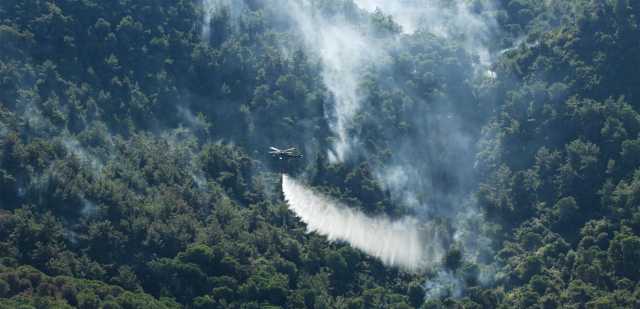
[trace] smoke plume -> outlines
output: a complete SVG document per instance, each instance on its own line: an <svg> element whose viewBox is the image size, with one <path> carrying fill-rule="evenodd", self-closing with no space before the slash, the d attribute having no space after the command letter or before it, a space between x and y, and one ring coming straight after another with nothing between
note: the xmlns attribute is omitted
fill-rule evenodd
<svg viewBox="0 0 640 309"><path fill-rule="evenodd" d="M378 258L386 265L397 266L410 271L418 271L434 265L440 262L445 251L443 238L439 230L432 225L425 225L410 217L395 221L385 217L371 217L340 204L307 188L287 175L283 175L282 182L282 188L290 209L306 224L309 232L314 232L327 237L331 241L343 241L371 256Z"/></svg>
<svg viewBox="0 0 640 309"><path fill-rule="evenodd" d="M203 11L202 20L202 25L201 36L204 41L208 41L211 33L212 24L212 18L217 14L222 12L228 14L234 20L240 16L242 11L245 9L244 1L236 0L202 0L202 7Z"/></svg>
<svg viewBox="0 0 640 309"><path fill-rule="evenodd" d="M346 161L357 153L370 160L377 155L363 148L357 122L361 114L367 114L368 122L384 124L385 110L369 104L364 82L373 82L390 93L401 90L417 107L397 121L409 125L412 135L389 138L390 155L372 164L375 178L391 195L393 201L413 209L418 216L397 221L370 217L313 192L285 175L282 188L293 212L307 224L309 230L326 236L331 240L345 241L368 254L379 258L386 264L413 270L437 266L448 247L448 237L464 249L464 261L479 263L484 250L490 250L490 241L484 234L484 219L473 199L477 130L472 129L470 109L476 108L475 98L470 93L470 81L483 76L495 79L495 73L489 69L494 56L492 43L498 31L491 1L475 2L460 0L451 1L431 0L347 0L339 12L324 13L317 1L291 0L286 11L293 20L309 54L316 55L322 66L324 83L332 98L325 108L329 125L335 137L329 156L331 163ZM457 51L447 55L457 57L462 65L455 67L435 63L432 67L429 61L411 63L408 70L412 76L422 76L437 72L433 80L443 77L437 95L425 95L422 88L415 90L406 87L411 77L399 75L396 65L405 53L419 59L432 59L431 53L442 50L454 45ZM384 38L377 37L367 16L391 16L392 21L401 27L401 31ZM433 296L441 295L440 283L453 281L453 297L460 296L464 287L457 273L442 272L434 281L429 293ZM453 232L437 228L436 220L444 220ZM384 72L377 78L369 78L377 72Z"/></svg>
<svg viewBox="0 0 640 309"><path fill-rule="evenodd" d="M493 46L497 28L490 1L440 0L273 0L264 3L264 19L274 24L274 31L285 40L280 46L285 57L300 49L304 50L311 62L320 64L322 81L327 91L324 113L333 138L327 154L331 164L360 158L370 161L374 177L390 195L392 202L411 208L416 216L393 221L386 217L372 217L317 193L288 176L283 175L283 190L291 210L308 226L308 230L325 236L331 241L344 241L389 265L413 271L419 271L438 265L452 243L464 248L465 262L478 262L483 250L489 250L490 240L483 236L484 219L472 198L475 183L473 168L479 131L473 111L479 104L470 83L482 74L495 79L495 72L490 71ZM245 1L205 0L204 37L215 25L209 25L217 6L224 5L230 7L231 12L250 7ZM397 123L408 129L407 134L382 136L375 146L364 145L372 133L362 128L393 128ZM455 282L453 291L464 288L457 273L442 272L434 282L431 295L443 295L436 282ZM390 114L397 117L392 122L386 119ZM368 127L362 126L365 118Z"/></svg>
<svg viewBox="0 0 640 309"><path fill-rule="evenodd" d="M359 110L362 98L359 92L359 84L366 65L371 65L384 54L384 50L373 41L362 28L344 15L326 16L317 10L313 2L301 1L291 1L288 5L287 11L296 24L308 50L319 58L323 66L322 78L334 101L332 106L327 106L326 112L330 127L336 137L333 148L328 155L332 162L340 162L345 160L355 140L349 132L353 119Z"/></svg>
<svg viewBox="0 0 640 309"><path fill-rule="evenodd" d="M360 150L359 139L354 129L354 122L363 106L365 98L361 88L364 77L372 67L382 68L391 64L388 60L392 50L409 50L403 44L402 36L410 36L421 33L426 33L450 42L454 42L475 59L471 64L476 74L493 74L488 69L492 58L489 45L497 30L495 19L489 12L491 8L490 2L477 3L472 6L468 1L408 0L387 1L383 0L363 0L345 1L340 11L328 13L322 10L321 2L310 0L288 1L283 10L291 19L309 54L316 55L322 65L323 82L332 96L325 109L328 122L334 136L333 147L327 155L332 163L345 161L356 150ZM401 26L402 31L387 39L378 38L367 14L372 13L391 17L394 23Z"/></svg>

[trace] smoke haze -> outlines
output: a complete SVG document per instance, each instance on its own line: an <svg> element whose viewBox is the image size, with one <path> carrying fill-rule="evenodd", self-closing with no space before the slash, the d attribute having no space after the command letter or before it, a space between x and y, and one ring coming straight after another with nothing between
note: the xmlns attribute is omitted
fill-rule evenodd
<svg viewBox="0 0 640 309"><path fill-rule="evenodd" d="M475 184L474 173L477 133L471 130L469 115L459 107L474 109L473 95L464 93L461 88L471 89L470 81L479 78L496 78L490 66L496 55L492 54L492 42L498 32L491 1L472 4L467 1L409 0L388 1L378 0L354 0L355 10L363 13L366 18L359 17L346 2L342 12L323 13L313 1L289 1L287 10L303 39L308 53L317 55L322 66L323 82L332 96L324 110L335 140L328 155L331 163L344 162L360 154L377 164L372 164L373 174L380 185L390 193L393 202L413 209L417 216L397 221L370 217L318 195L285 175L282 188L293 212L308 225L308 229L334 240L344 241L368 254L381 259L385 264L413 270L437 266L448 249L448 237L464 249L464 261L479 262L483 254L490 250L490 240L484 234L484 219L471 194ZM377 157L363 145L358 125L359 114L365 114L385 128L385 110L371 105L369 95L363 86L368 81L389 92L402 90L416 107L402 119L410 126L412 133L406 136L388 137L390 153L387 157ZM425 95L407 87L408 80L393 70L405 52L416 56L421 52L427 60L432 53L452 45L463 66L443 70L446 64L414 63L410 73L416 76L430 72L441 72L444 87L438 95ZM464 285L458 273L442 271L429 282L428 299L450 291L452 297L460 296ZM401 31L382 38L376 36L370 20L373 15L390 17L392 21L401 27ZM451 231L438 230L436 220L444 220Z"/></svg>
<svg viewBox="0 0 640 309"><path fill-rule="evenodd" d="M287 11L296 24L308 50L317 54L323 66L322 76L325 85L333 97L334 105L325 107L331 130L335 135L335 141L332 150L327 154L332 162L341 162L345 160L352 146L355 142L354 138L349 132L352 122L360 107L362 98L359 92L359 84L365 67L372 64L383 55L384 51L372 41L363 30L343 15L328 17L317 11L312 3L304 1L300 2L292 1L288 3Z"/></svg>
<svg viewBox="0 0 640 309"><path fill-rule="evenodd" d="M308 0L277 1L264 2L267 13L286 39L280 47L284 57L302 49L311 61L319 64L322 80L327 93L324 104L326 122L331 131L330 149L326 150L329 161L333 163L362 160L369 161L372 174L383 189L390 193L392 203L410 208L415 215L396 221L383 217L372 217L318 194L290 177L283 175L283 190L290 208L307 226L309 231L324 235L331 241L344 241L389 265L413 271L423 270L440 264L452 242L464 248L464 261L477 262L482 250L490 250L490 240L483 235L483 217L471 195L475 184L473 169L479 132L469 125L477 100L472 93L472 80L486 76L496 78L490 67L493 58L491 42L498 31L493 15L491 1L482 2L425 0L370 0L334 1L339 10L325 10L324 1ZM407 125L408 135L382 136L376 150L363 143L368 138L360 120L364 118L382 128L389 127L388 115L394 113L379 103L373 104L371 88L390 98L401 92L403 101L390 103L400 118L392 122ZM440 295L441 286L450 285L462 290L456 272L442 272L431 285L431 294ZM225 3L232 11L246 8L244 1L230 2L207 0L209 12L215 12L211 3ZM416 62L404 63L404 54L409 54ZM386 156L378 152L385 149L391 150ZM406 66L406 72L400 72L400 66Z"/></svg>
<svg viewBox="0 0 640 309"><path fill-rule="evenodd" d="M388 1L378 0L356 0L350 6L349 2L344 2L344 11L328 14L319 9L321 5L313 1L288 1L284 9L293 21L305 43L307 51L318 56L323 67L323 80L333 99L326 109L327 118L334 135L333 147L328 154L331 162L343 162L358 145L358 137L352 133L354 120L362 107L364 99L360 87L367 69L371 67L382 67L388 64L389 52L394 49L404 49L403 42L399 37L385 40L371 36L375 32L368 21L359 17L359 10L371 13L381 13L392 18L393 22L401 26L403 35L412 35L418 32L424 32L447 41L455 42L476 60L470 64L474 69L475 74L487 74L492 57L488 46L497 27L494 18L488 14L483 14L489 4L477 5L473 7L465 1L409 0Z"/></svg>

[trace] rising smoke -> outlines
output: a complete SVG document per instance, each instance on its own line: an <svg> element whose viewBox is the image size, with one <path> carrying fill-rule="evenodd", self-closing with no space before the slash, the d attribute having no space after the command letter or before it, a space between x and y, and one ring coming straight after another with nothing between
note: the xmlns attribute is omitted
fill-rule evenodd
<svg viewBox="0 0 640 309"><path fill-rule="evenodd" d="M447 249L442 239L451 236L434 233L433 220L444 217L452 229L454 241L464 249L466 262L477 262L482 250L489 250L490 242L482 229L483 217L472 198L476 133L468 131L468 120L454 106L466 106L474 108L470 102L459 102L472 98L460 95L458 87L443 90L438 98L407 92L411 99L424 108L404 119L413 129L414 134L404 139L392 139L390 156L373 165L374 175L382 186L391 193L393 200L415 210L418 216L393 222L385 218L371 218L318 195L285 176L283 183L285 194L293 211L309 226L309 230L322 234L333 240L343 240L390 265L395 265L414 270L437 265ZM366 111L377 121L385 116L373 114L362 86L367 74L375 70L393 72L395 63L387 58L404 53L413 53L411 44L421 37L432 36L443 42L458 46L471 59L455 83L463 84L467 80L484 77L495 78L495 74L490 68L493 58L491 42L497 30L497 24L491 13L490 1L472 4L468 1L410 0L352 0L359 10L370 13L387 15L403 29L393 38L382 41L371 34L371 25L351 16L346 10L327 17L317 10L314 1L290 1L288 12L296 23L310 54L317 54L323 67L323 80L332 97L332 104L326 107L327 119L335 137L329 156L331 162L344 162L356 153L364 153L355 124L360 113ZM427 298L442 296L447 293L454 297L460 296L465 283L454 271L441 271L428 284ZM400 77L391 75L384 82L394 88L402 88ZM379 242L375 239L393 239L394 246ZM417 66L413 70L413 74L423 74Z"/></svg>
<svg viewBox="0 0 640 309"><path fill-rule="evenodd" d="M475 107L459 92L466 81L485 76L496 78L490 68L494 55L491 43L497 31L496 23L491 13L491 1L398 0L394 1L377 0L328 1L340 10L327 12L322 1L309 0L268 1L265 7L280 18L289 20L293 38L299 38L306 53L321 65L322 80L329 94L325 109L326 119L334 137L327 155L332 163L344 162L364 153L364 160L372 160L362 144L357 122L360 115L366 112L376 121L382 122L382 111L374 110L369 104L364 84L373 72L390 72L384 81L373 79L378 83L386 83L389 88L402 89L405 81L394 74L397 56L406 53L416 56L416 49L428 59L434 58L430 54L449 45L454 46L456 57L469 57L465 68L455 69L457 78L448 80L448 88L442 87L437 97L405 90L407 97L423 108L401 120L413 129L413 134L403 139L390 139L391 155L373 165L373 174L384 188L391 193L393 201L414 209L417 216L394 221L385 217L377 218L366 215L314 192L288 176L283 176L283 191L291 209L308 227L309 231L318 233L333 241L344 241L370 255L379 258L386 264L414 271L438 265L451 242L463 247L466 261L477 262L480 249L488 250L490 242L482 233L483 217L470 196L473 185L476 133L468 131L468 121L455 106L463 106L470 110ZM436 297L453 288L452 296L457 296L464 284L455 272L439 272L429 286L428 297ZM402 30L381 39L372 28L370 15L389 16ZM422 70L422 63L413 63L412 75L436 73L448 74L432 67ZM437 39L428 41L443 45L430 48L416 47L425 37ZM442 218L453 232L438 228L434 222ZM282 47L284 54L293 54L291 48L296 43L288 42ZM238 9L241 5L233 3L232 8Z"/></svg>
<svg viewBox="0 0 640 309"><path fill-rule="evenodd" d="M327 117L335 138L332 149L328 155L332 162L344 162L353 150L358 148L358 137L352 133L354 120L362 106L364 97L360 88L364 75L369 67L385 65L391 49L402 49L401 40L389 41L381 41L372 36L371 25L354 16L357 12L346 12L353 9L369 12L380 12L393 18L393 21L401 26L404 35L412 35L418 32L430 34L459 45L476 60L471 64L477 74L494 74L488 68L492 59L489 44L496 29L496 23L491 14L481 13L489 10L480 6L474 8L466 1L412 0L387 1L383 0L354 0L355 8L351 8L345 1L344 12L333 13L328 16L320 10L316 0L302 0L298 1L288 1L284 11L294 20L310 54L318 54L323 67L323 81L333 97L333 104L326 108Z"/></svg>
<svg viewBox="0 0 640 309"><path fill-rule="evenodd" d="M330 126L335 136L334 148L327 153L331 162L341 162L346 159L355 141L353 136L349 132L352 127L352 121L360 108L362 97L359 91L359 83L367 65L375 64L384 54L384 49L376 44L358 25L344 15L326 16L315 10L314 2L300 1L290 1L287 11L295 22L308 50L317 54L323 65L322 77L326 87L332 93L334 104L326 108L326 112Z"/></svg>
<svg viewBox="0 0 640 309"><path fill-rule="evenodd" d="M203 11L202 18L202 23L201 36L204 41L209 41L210 35L211 34L212 20L216 14L222 13L223 14L229 14L233 21L246 9L244 1L234 0L202 0L202 7Z"/></svg>

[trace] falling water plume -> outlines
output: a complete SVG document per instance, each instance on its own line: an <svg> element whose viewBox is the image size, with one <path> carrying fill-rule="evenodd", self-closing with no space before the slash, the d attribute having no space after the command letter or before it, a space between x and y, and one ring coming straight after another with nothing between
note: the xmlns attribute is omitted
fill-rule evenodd
<svg viewBox="0 0 640 309"><path fill-rule="evenodd" d="M369 255L377 258L387 265L399 267L409 271L417 271L433 265L440 261L445 251L438 229L434 228L430 225L422 224L415 219L408 217L395 221L383 216L379 217L371 217L361 212L347 207L315 192L294 179L285 174L282 180L283 193L291 211L307 225L307 231L325 236L331 241L343 241Z"/></svg>

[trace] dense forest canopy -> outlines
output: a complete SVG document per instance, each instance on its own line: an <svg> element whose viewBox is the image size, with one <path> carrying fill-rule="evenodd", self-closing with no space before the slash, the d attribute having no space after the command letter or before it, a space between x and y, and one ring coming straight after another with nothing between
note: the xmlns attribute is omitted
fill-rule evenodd
<svg viewBox="0 0 640 309"><path fill-rule="evenodd" d="M640 307L640 79L634 70L640 66L640 3L632 0L533 1L529 0L179 0L175 1L5 0L0 2L0 308L632 308ZM416 272L391 265L343 241L333 242L320 233L311 233L283 198L281 171L368 218L414 218L438 245L437 260ZM298 146L304 158L284 164L267 156L269 146Z"/></svg>

